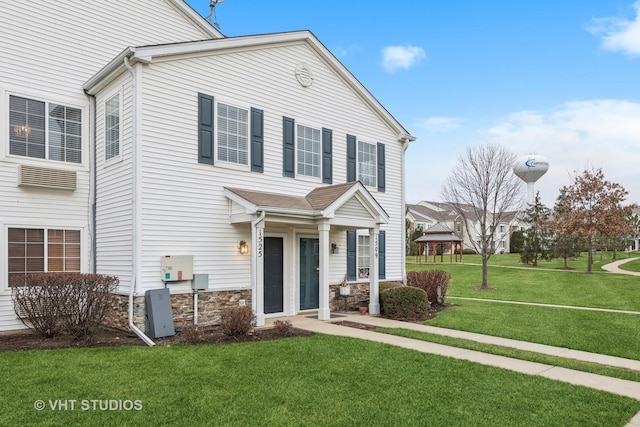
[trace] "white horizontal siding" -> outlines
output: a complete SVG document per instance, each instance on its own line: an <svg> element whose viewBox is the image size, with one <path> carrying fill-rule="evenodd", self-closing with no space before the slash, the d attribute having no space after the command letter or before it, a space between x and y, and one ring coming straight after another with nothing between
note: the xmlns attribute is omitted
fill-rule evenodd
<svg viewBox="0 0 640 427"><path fill-rule="evenodd" d="M128 291L131 277L133 255L132 250L132 207L133 203L132 190L132 106L132 89L129 75L124 74L96 97L96 199L96 271L100 274L117 275L120 279L120 291ZM120 122L121 129L120 158L105 160L104 110L105 102L116 94L120 94L122 104Z"/></svg>
<svg viewBox="0 0 640 427"><path fill-rule="evenodd" d="M322 61L303 44L268 49L252 50L155 63L145 68L143 82L144 127L143 214L144 287L159 286L160 256L168 254L194 254L194 272L209 273L216 287L246 286L250 281L250 257L237 254L237 242L251 238L249 224L229 225L229 206L223 192L225 186L302 196L321 183L282 177L282 116L288 116L308 126L325 127L333 130L333 153L334 183L344 182L346 177L346 134L353 134L369 142L382 142L386 144L386 193L371 191L391 217L390 223L382 227L387 231L387 279L401 280L401 251L404 247L400 172L401 146L392 132ZM265 150L265 172L260 174L228 167L219 162L214 166L197 164L197 92L203 92L214 96L216 100L245 108L256 107L264 110ZM331 282L338 282L346 271L344 231L334 230L331 238L342 246L341 254L331 256ZM316 78L311 88L302 88L293 76L296 65L303 61L309 64Z"/></svg>
<svg viewBox="0 0 640 427"><path fill-rule="evenodd" d="M206 39L206 35L192 24L166 1L150 0L96 2L81 0L60 0L53 3L45 0L16 1L12 0L0 0L0 40L2 40L0 76L0 86L6 83L27 87L48 87L61 93L82 93L81 85L127 47Z"/></svg>
<svg viewBox="0 0 640 427"><path fill-rule="evenodd" d="M24 325L16 315L13 307L13 303L11 299L10 293L8 294L0 294L0 332L21 329L27 329Z"/></svg>

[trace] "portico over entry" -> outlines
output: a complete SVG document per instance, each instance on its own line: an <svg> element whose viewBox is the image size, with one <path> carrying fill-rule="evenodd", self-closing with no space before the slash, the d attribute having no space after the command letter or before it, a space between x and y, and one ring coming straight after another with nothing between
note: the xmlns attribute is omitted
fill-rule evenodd
<svg viewBox="0 0 640 427"><path fill-rule="evenodd" d="M300 196L225 187L225 194L229 201L229 216L230 224L241 228L250 225L251 239L252 307L257 317L257 325L263 325L267 317L287 316L307 311L317 311L319 320L328 320L330 316L330 304L329 285L340 282L346 276L351 280L356 280L356 246L360 243L357 257L361 259L358 277L369 277L369 310L371 314L380 314L378 282L385 270L384 225L389 222L389 216L367 189L358 180L341 184L319 187L304 195ZM362 253L364 247L368 253L368 257ZM364 236L358 242L356 236Z"/></svg>

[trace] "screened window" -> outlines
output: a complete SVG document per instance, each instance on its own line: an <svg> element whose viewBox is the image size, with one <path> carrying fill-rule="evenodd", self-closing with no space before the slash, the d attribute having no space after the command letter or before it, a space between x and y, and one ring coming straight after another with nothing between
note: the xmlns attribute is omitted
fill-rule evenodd
<svg viewBox="0 0 640 427"><path fill-rule="evenodd" d="M358 178L365 186L376 186L376 145L358 141Z"/></svg>
<svg viewBox="0 0 640 427"><path fill-rule="evenodd" d="M217 110L218 116L217 121L218 127L217 131L218 139L218 159L222 161L244 165L248 165L248 134L249 124L248 119L249 115L247 110L219 103Z"/></svg>
<svg viewBox="0 0 640 427"><path fill-rule="evenodd" d="M8 268L9 276L30 273L62 271L71 272L80 272L81 259L80 242L80 230L35 229L8 228Z"/></svg>
<svg viewBox="0 0 640 427"><path fill-rule="evenodd" d="M320 177L320 160L321 138L321 134L319 129L314 129L306 126L298 125L297 128L297 174L314 177Z"/></svg>
<svg viewBox="0 0 640 427"><path fill-rule="evenodd" d="M120 156L120 95L118 94L107 100L105 104L105 159L108 160L112 158Z"/></svg>
<svg viewBox="0 0 640 427"><path fill-rule="evenodd" d="M369 278L370 264L370 255L369 251L370 243L370 235L358 235L357 259L357 263L358 279L364 279Z"/></svg>
<svg viewBox="0 0 640 427"><path fill-rule="evenodd" d="M80 109L57 104L34 100L16 96L10 96L10 134L9 138L10 146L10 154L16 155L75 163L81 163L81 113Z"/></svg>

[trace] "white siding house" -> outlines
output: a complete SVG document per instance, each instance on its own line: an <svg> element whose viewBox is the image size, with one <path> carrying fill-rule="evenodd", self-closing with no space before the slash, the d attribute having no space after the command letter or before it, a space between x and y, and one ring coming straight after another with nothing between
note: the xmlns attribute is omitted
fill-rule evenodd
<svg viewBox="0 0 640 427"><path fill-rule="evenodd" d="M0 70L0 121L9 122L10 96L67 104L80 110L82 148L79 163L40 159L10 152L9 125L0 137L5 152L0 161L0 184L3 188L0 220L5 238L0 248L0 330L20 327L13 311L7 279L12 272L8 231L19 229L80 230L80 270L118 276L121 283L113 304L122 311L113 324L126 327L127 309L138 328L144 323L144 292L169 287L175 320L179 325L190 322L215 323L221 307L250 303L261 325L266 318L316 310L320 319L329 319L331 291L346 276L375 314L379 310L377 290L378 280L404 280L404 151L413 138L309 31L225 38L181 1L115 2L121 10L91 2L61 1L61 21L27 31L64 35L66 46L51 45L44 49L35 41L15 50L13 44L30 38L7 28L10 22L0 22L0 60L16 55L41 56L49 63L45 71L34 62L32 79L21 69ZM74 172L77 179L74 191L16 185L19 165ZM183 255L191 256L193 274L206 276L206 289L199 291L198 318L194 318L192 281L185 278L167 281L162 269L163 260ZM41 74L65 81L52 92L36 75ZM0 6L25 9L24 5L0 1ZM74 76L67 73L75 62L83 64Z"/></svg>

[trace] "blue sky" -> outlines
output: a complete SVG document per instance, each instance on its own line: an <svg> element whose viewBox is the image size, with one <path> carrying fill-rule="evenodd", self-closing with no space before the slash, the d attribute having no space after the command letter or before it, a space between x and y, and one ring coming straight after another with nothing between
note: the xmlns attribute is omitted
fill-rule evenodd
<svg viewBox="0 0 640 427"><path fill-rule="evenodd" d="M553 205L560 187L570 183L572 172L601 167L608 179L621 184L629 191L629 202L640 202L640 0L489 0L398 0L394 1L328 0L318 1L298 0L226 0L216 6L216 18L222 33L231 36L301 30L311 30L320 40L417 139L407 151L407 202L415 203L421 200L441 200L440 191L445 179L467 147L485 143L498 143L506 146L516 155L539 154L549 158L550 170L535 184L545 204ZM209 0L187 0L203 16L209 15Z"/></svg>

